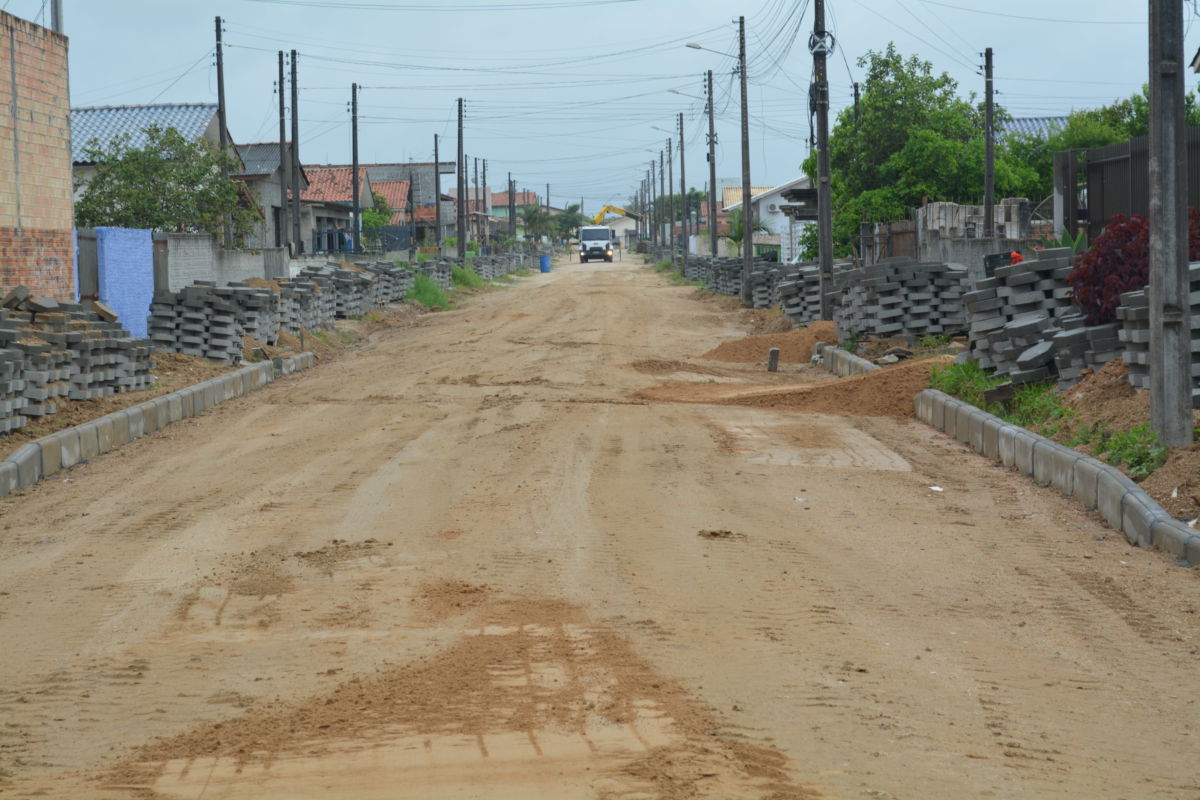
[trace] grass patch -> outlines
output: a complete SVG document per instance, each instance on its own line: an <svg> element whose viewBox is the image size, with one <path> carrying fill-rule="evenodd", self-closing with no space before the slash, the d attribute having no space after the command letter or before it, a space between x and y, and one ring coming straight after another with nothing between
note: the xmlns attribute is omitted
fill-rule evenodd
<svg viewBox="0 0 1200 800"><path fill-rule="evenodd" d="M1148 423L1144 423L1129 430L1112 432L1105 430L1098 431L1093 434L1097 440L1091 448L1095 457L1104 459L1114 466L1123 467L1133 477L1139 480L1146 477L1165 463L1168 453L1168 448L1160 442L1157 436Z"/></svg>
<svg viewBox="0 0 1200 800"><path fill-rule="evenodd" d="M465 289L476 289L484 287L487 282L477 274L474 270L469 267L454 265L451 271L451 282L453 287Z"/></svg>
<svg viewBox="0 0 1200 800"><path fill-rule="evenodd" d="M307 334L313 336L330 347L338 347L356 343L361 337L355 332L348 329L336 328L317 331L311 331Z"/></svg>
<svg viewBox="0 0 1200 800"><path fill-rule="evenodd" d="M405 300L417 302L429 308L444 309L450 308L450 302L441 288L436 284L432 278L423 273L415 273L412 287L406 295Z"/></svg>
<svg viewBox="0 0 1200 800"><path fill-rule="evenodd" d="M1007 403L1002 418L1011 423L1031 430L1043 436L1053 437L1060 432L1073 414L1071 410L1065 407L1051 383L1023 385L1015 391L1013 399Z"/></svg>
<svg viewBox="0 0 1200 800"><path fill-rule="evenodd" d="M946 333L941 334L925 334L920 340L918 345L922 348L930 349L948 345L952 340L952 334Z"/></svg>
<svg viewBox="0 0 1200 800"><path fill-rule="evenodd" d="M930 387L981 408L985 408L984 392L1003 383L1003 379L993 377L975 363L969 361L965 363L931 367ZM987 408L989 412L995 413L993 408Z"/></svg>

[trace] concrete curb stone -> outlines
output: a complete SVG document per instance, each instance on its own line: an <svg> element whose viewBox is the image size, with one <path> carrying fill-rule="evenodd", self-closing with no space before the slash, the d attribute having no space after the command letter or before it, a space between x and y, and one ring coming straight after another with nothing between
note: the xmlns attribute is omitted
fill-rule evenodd
<svg viewBox="0 0 1200 800"><path fill-rule="evenodd" d="M10 459L0 460L0 497L3 497L20 488L20 479L18 465Z"/></svg>
<svg viewBox="0 0 1200 800"><path fill-rule="evenodd" d="M36 441L41 457L39 476L45 477L58 471L62 465L62 440L59 432L42 438Z"/></svg>
<svg viewBox="0 0 1200 800"><path fill-rule="evenodd" d="M191 386L173 393L178 396L181 408L181 417L185 419L195 415L193 401L195 393Z"/></svg>
<svg viewBox="0 0 1200 800"><path fill-rule="evenodd" d="M144 420L142 411L140 406L136 406L124 410L118 413L122 413L128 418L129 441L135 440L144 436Z"/></svg>
<svg viewBox="0 0 1200 800"><path fill-rule="evenodd" d="M96 458L100 453L99 445L98 424L94 421L81 424L75 427L79 434L80 456L81 461L87 461Z"/></svg>
<svg viewBox="0 0 1200 800"><path fill-rule="evenodd" d="M107 415L112 424L112 435L114 447L119 447L131 441L128 416L123 409Z"/></svg>
<svg viewBox="0 0 1200 800"><path fill-rule="evenodd" d="M1124 497L1126 493L1137 488L1135 484L1114 468L1106 467L1097 474L1097 510L1105 519L1112 528L1120 530L1122 526Z"/></svg>
<svg viewBox="0 0 1200 800"><path fill-rule="evenodd" d="M153 401L148 401L137 406L142 415L142 429L143 435L148 435L159 430L158 417L158 408Z"/></svg>
<svg viewBox="0 0 1200 800"><path fill-rule="evenodd" d="M98 453L103 454L109 452L114 448L113 439L113 421L110 414L100 418L95 421L97 429Z"/></svg>
<svg viewBox="0 0 1200 800"><path fill-rule="evenodd" d="M42 476L41 469L41 448L35 441L22 446L8 456L7 460L16 464L18 471L18 488L26 488L38 482Z"/></svg>

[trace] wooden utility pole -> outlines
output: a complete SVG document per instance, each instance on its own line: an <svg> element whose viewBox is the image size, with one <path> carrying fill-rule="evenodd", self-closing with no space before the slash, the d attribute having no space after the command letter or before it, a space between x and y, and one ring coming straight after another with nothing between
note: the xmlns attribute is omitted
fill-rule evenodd
<svg viewBox="0 0 1200 800"><path fill-rule="evenodd" d="M297 255L303 252L304 248L301 236L301 190L299 148L299 122L298 99L297 64L297 51L293 49L290 53L291 97L291 121L292 143L291 147L292 233L292 240L295 245Z"/></svg>
<svg viewBox="0 0 1200 800"><path fill-rule="evenodd" d="M435 234L438 258L442 258L443 254L442 220L441 207L439 140L438 134L434 134L434 186L435 226Z"/></svg>
<svg viewBox="0 0 1200 800"><path fill-rule="evenodd" d="M718 250L718 240L716 186L715 147L717 140L715 129L714 116L713 75L712 70L707 70L707 76L708 150L707 156L709 167L709 190L708 194L709 204L708 220L710 229L711 255L716 258Z"/></svg>
<svg viewBox="0 0 1200 800"><path fill-rule="evenodd" d="M810 50L814 59L817 129L819 276L820 306L820 319L832 320L832 312L829 294L832 288L833 243L829 143L829 91L827 73L827 57L832 48L832 36L825 30L825 0L814 0L814 30L810 43Z"/></svg>
<svg viewBox="0 0 1200 800"><path fill-rule="evenodd" d="M464 116L463 99L459 97L457 102L458 120L457 157L456 173L457 181L457 205L456 226L457 252L460 263L464 261L467 243L466 216L466 191L464 137L464 127L463 122Z"/></svg>
<svg viewBox="0 0 1200 800"><path fill-rule="evenodd" d="M229 143L227 129L227 113L225 95L222 32L222 20L221 16L215 16L215 29L216 41L215 45L218 106L219 146L222 156L222 162L221 166L222 176L225 180L229 180L229 172L227 160L229 149ZM223 246L227 248L233 246L232 223L230 215L226 214L223 221Z"/></svg>
<svg viewBox="0 0 1200 800"><path fill-rule="evenodd" d="M1149 0L1149 69L1150 91L1149 118L1149 179L1150 183L1149 232L1150 373L1151 423L1160 440L1168 446L1183 447L1192 443L1192 399L1187 197L1187 161L1184 94L1183 5L1179 0Z"/></svg>
<svg viewBox="0 0 1200 800"><path fill-rule="evenodd" d="M748 97L745 34L745 16L739 16L739 56L741 131L742 177L743 259L741 297L744 304L748 305L752 304L751 287L751 276L753 265L753 238L754 216L751 200L750 153L748 118ZM815 0L820 8L822 0Z"/></svg>
<svg viewBox="0 0 1200 800"><path fill-rule="evenodd" d="M358 89L357 83L352 83L351 113L352 117L352 173L351 178L352 194L351 209L354 252L362 252L361 233L362 229L359 204L360 189L359 182L358 124L358 103L357 99Z"/></svg>
<svg viewBox="0 0 1200 800"><path fill-rule="evenodd" d="M681 212L681 236L683 244L681 258L681 271L686 265L686 259L688 252L688 203L685 173L685 144L684 119L681 111L678 115L679 131L679 144L678 151L680 166Z"/></svg>
<svg viewBox="0 0 1200 800"><path fill-rule="evenodd" d="M279 212L276 222L277 245L290 249L288 202L288 188L290 184L291 162L288 152L287 141L285 90L285 56L282 50L278 52L278 75L277 90L279 97L279 147L280 189Z"/></svg>
<svg viewBox="0 0 1200 800"><path fill-rule="evenodd" d="M992 240L995 234L994 211L994 106L993 73L993 50L989 46L985 51L985 152L984 175L984 215L983 236L984 240Z"/></svg>

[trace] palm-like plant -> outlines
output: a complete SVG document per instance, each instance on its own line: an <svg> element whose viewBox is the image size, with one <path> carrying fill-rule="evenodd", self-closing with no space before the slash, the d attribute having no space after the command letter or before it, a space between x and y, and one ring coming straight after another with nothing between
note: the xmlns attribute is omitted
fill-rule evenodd
<svg viewBox="0 0 1200 800"><path fill-rule="evenodd" d="M728 217L729 227L729 232L723 236L737 247L741 248L745 233L745 223L743 210L739 208L730 212ZM761 222L756 221L751 227L751 232L768 232L769 229L764 226Z"/></svg>
<svg viewBox="0 0 1200 800"><path fill-rule="evenodd" d="M535 203L521 209L519 213L526 233L536 238L551 235L553 231L553 222L549 211Z"/></svg>

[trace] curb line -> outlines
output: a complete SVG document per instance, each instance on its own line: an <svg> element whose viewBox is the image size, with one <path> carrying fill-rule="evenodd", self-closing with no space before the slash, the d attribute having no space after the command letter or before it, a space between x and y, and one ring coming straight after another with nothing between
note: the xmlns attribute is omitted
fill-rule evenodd
<svg viewBox="0 0 1200 800"><path fill-rule="evenodd" d="M311 367L316 363L313 353L307 351L291 357L280 357L245 367L79 425L59 431L23 445L0 462L0 497L33 485L43 478L119 447L180 420L199 415L207 408L266 386L278 377Z"/></svg>
<svg viewBox="0 0 1200 800"><path fill-rule="evenodd" d="M820 356L822 364L825 369L842 377L866 373L880 369L880 366L838 347L822 342L816 342L813 347L813 356Z"/></svg>
<svg viewBox="0 0 1200 800"><path fill-rule="evenodd" d="M1130 544L1137 547L1156 547L1193 565L1200 565L1200 533L1172 517L1134 482L1114 467L1020 427L1015 426L935 389L925 389L914 400L916 415L921 421L969 446L976 451L1049 485L1074 498L1087 510L1097 510L1111 527L1121 531Z"/></svg>

